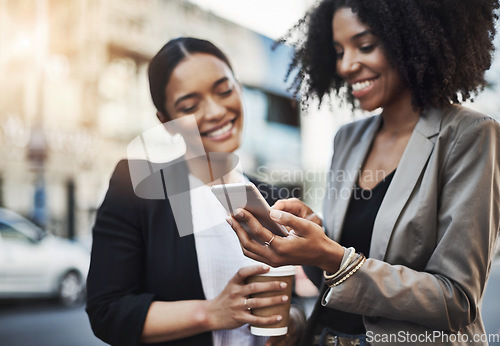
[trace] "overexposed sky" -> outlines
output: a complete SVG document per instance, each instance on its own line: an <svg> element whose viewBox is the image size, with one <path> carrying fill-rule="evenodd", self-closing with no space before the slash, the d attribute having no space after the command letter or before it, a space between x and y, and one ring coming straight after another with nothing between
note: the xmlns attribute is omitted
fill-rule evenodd
<svg viewBox="0 0 500 346"><path fill-rule="evenodd" d="M188 0L213 13L275 39L282 35L300 19L305 13L312 0Z"/></svg>

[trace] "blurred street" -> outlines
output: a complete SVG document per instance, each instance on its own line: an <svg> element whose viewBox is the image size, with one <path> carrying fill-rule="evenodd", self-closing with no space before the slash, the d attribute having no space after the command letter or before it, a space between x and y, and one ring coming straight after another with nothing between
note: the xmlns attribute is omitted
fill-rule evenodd
<svg viewBox="0 0 500 346"><path fill-rule="evenodd" d="M0 345L17 346L100 346L107 345L95 337L92 332L83 305L75 308L64 308L55 302L45 301L24 301L17 303L0 303ZM483 302L483 317L487 334L500 334L500 301L497 295L500 290L500 257L497 257L492 266L492 270ZM490 342L490 345L500 345L500 343Z"/></svg>
<svg viewBox="0 0 500 346"><path fill-rule="evenodd" d="M45 301L25 301L17 303L6 303L0 302L0 345L5 346L99 346L107 345L96 338L93 334L83 305L73 308L66 308L59 305L55 302Z"/></svg>

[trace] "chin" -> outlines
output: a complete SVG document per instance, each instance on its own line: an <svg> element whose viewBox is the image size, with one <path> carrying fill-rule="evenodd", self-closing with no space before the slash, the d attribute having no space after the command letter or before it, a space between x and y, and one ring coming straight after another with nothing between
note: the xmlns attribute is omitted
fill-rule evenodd
<svg viewBox="0 0 500 346"><path fill-rule="evenodd" d="M359 106L362 110L370 112L375 110L381 107L380 104L371 102L372 103L368 102L364 103L365 102L361 102L360 101Z"/></svg>
<svg viewBox="0 0 500 346"><path fill-rule="evenodd" d="M239 141L236 143L221 143L217 145L215 145L212 143L205 145L204 146L206 152L225 152L229 153L233 152L239 148L240 147L240 143Z"/></svg>

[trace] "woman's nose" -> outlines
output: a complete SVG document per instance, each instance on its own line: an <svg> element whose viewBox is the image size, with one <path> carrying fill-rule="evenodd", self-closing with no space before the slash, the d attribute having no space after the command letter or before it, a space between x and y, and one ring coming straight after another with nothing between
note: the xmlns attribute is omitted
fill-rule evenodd
<svg viewBox="0 0 500 346"><path fill-rule="evenodd" d="M361 65L356 54L345 52L341 59L339 61L338 59L337 70L338 74L342 77L347 77L350 75L359 71Z"/></svg>
<svg viewBox="0 0 500 346"><path fill-rule="evenodd" d="M210 97L207 101L207 106L205 112L205 118L208 119L215 119L221 117L225 115L226 109L224 105L217 100L214 100L216 99Z"/></svg>

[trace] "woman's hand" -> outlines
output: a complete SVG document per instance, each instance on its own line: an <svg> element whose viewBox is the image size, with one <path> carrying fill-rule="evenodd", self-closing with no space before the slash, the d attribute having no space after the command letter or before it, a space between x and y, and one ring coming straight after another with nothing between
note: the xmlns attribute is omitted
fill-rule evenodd
<svg viewBox="0 0 500 346"><path fill-rule="evenodd" d="M280 210L285 211L296 216L313 222L322 227L322 220L303 202L296 198L291 198L289 199L283 199L278 201L273 205L272 209Z"/></svg>
<svg viewBox="0 0 500 346"><path fill-rule="evenodd" d="M276 315L268 317L260 317L252 315L251 309L287 303L288 295L276 293L276 296L265 298L250 298L250 295L261 292L278 291L283 291L286 287L286 283L278 281L246 283L247 278L254 275L266 273L270 267L263 265L242 267L228 283L224 289L215 299L208 301L207 313L209 321L209 330L229 329L233 329L248 323L254 326L266 326L274 324L282 319L282 316Z"/></svg>
<svg viewBox="0 0 500 346"><path fill-rule="evenodd" d="M313 265L329 272L337 272L345 249L337 243L327 237L322 228L316 223L280 210L273 208L270 213L272 219L276 222L292 229L287 237L276 236L270 231L262 226L252 214L243 209L237 209L233 217L228 217L227 220L239 238L244 254L248 257L275 267L285 265ZM246 232L239 222L245 222L252 231ZM296 209L304 213L305 207ZM271 245L264 245L270 241Z"/></svg>
<svg viewBox="0 0 500 346"><path fill-rule="evenodd" d="M305 327L306 323L306 318L304 312L299 307L292 305L290 311L290 317L288 327L288 331L286 335L280 336L270 337L266 343L266 346L292 346L297 345L299 341Z"/></svg>

